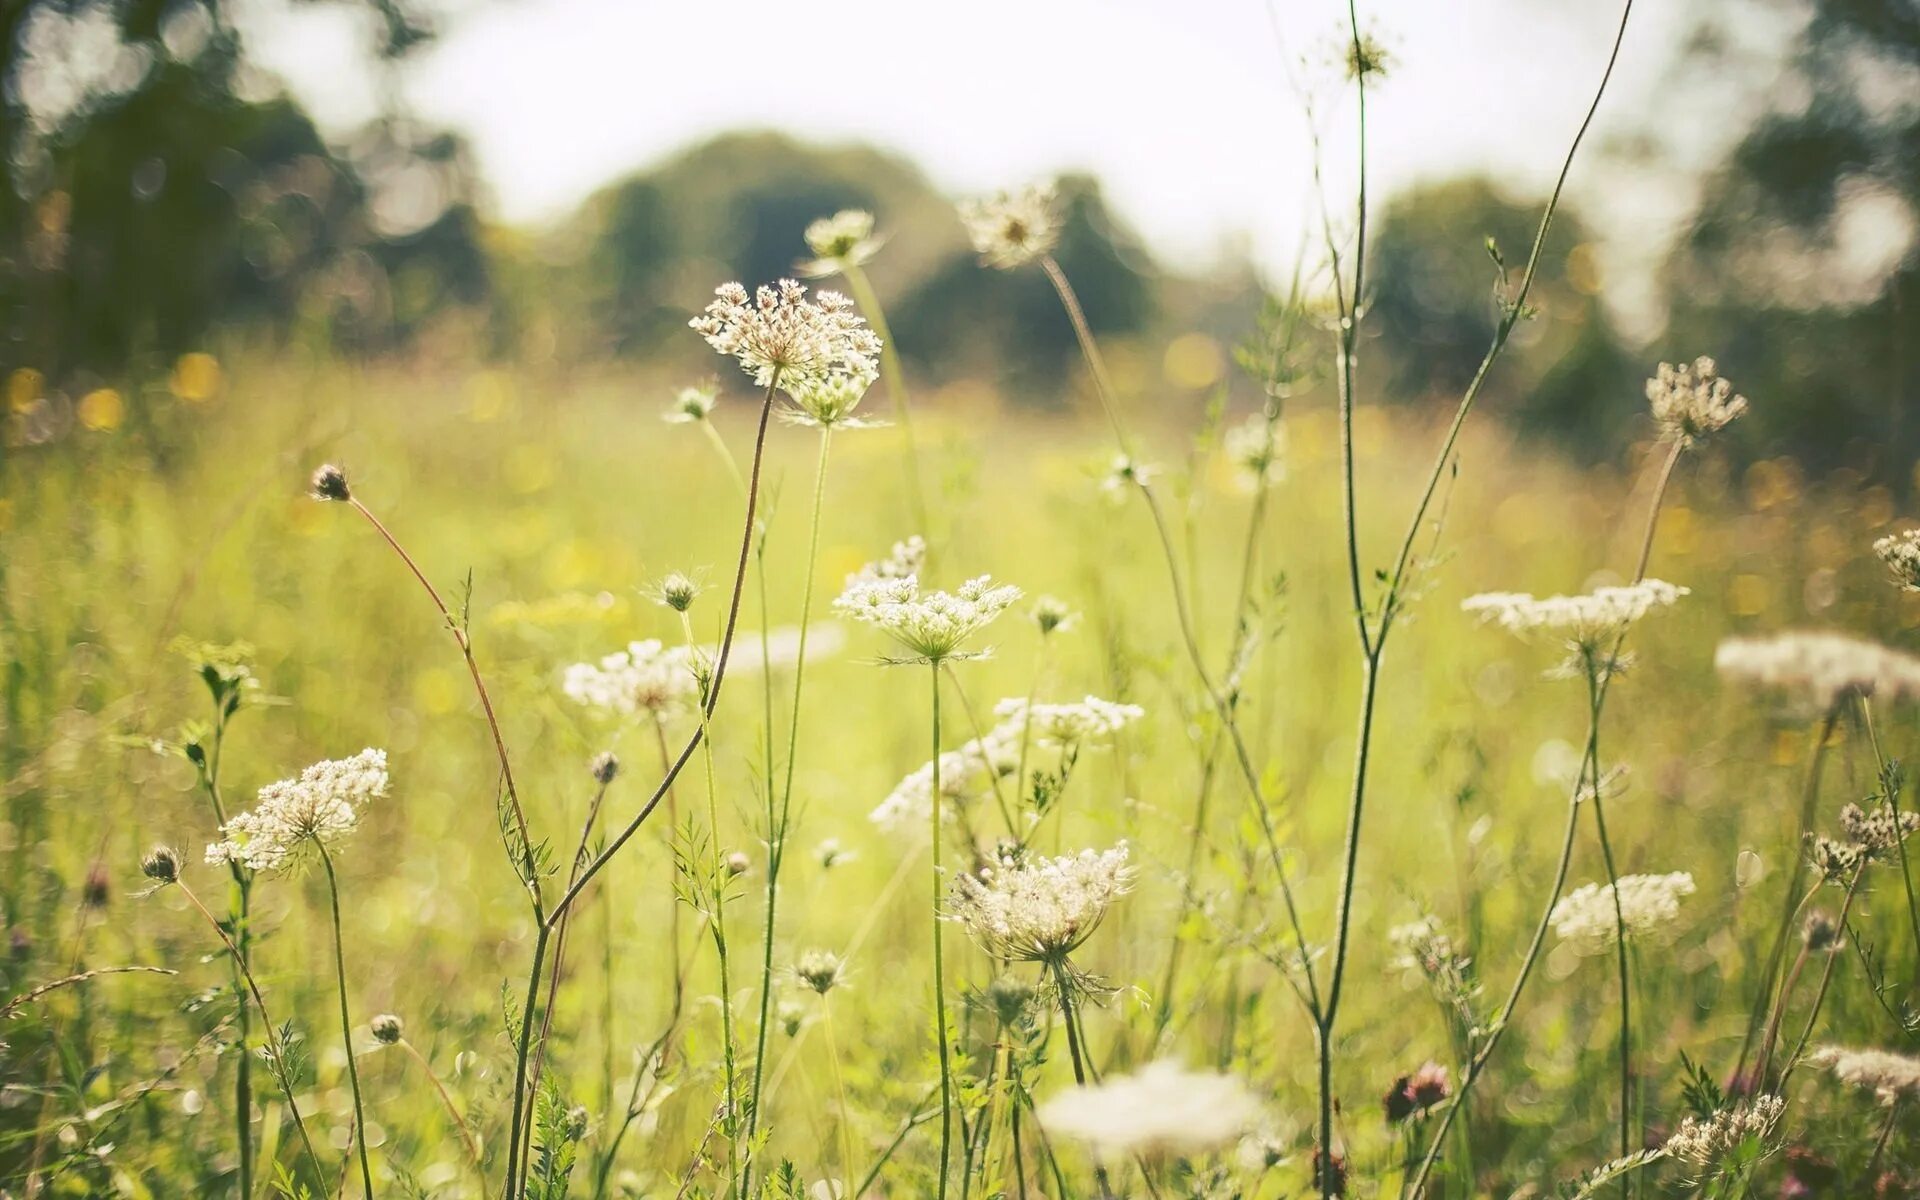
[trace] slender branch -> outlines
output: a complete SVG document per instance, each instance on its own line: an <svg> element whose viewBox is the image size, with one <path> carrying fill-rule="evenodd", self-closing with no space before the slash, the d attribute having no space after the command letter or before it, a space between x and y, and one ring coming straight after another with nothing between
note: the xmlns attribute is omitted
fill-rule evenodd
<svg viewBox="0 0 1920 1200"><path fill-rule="evenodd" d="M337 986L343 1042L354 1105L356 1144L366 1200L373 1200L375 1194L371 1175L365 1114L352 1039L352 1025L349 1009L345 976L343 931L340 913L337 877L325 844L315 841L327 878L333 927Z"/></svg>
<svg viewBox="0 0 1920 1200"><path fill-rule="evenodd" d="M1093 379L1101 405L1123 454L1131 456L1130 443L1119 418L1116 392L1078 298L1063 270L1050 253L1040 258L1040 263L1055 289L1070 320Z"/></svg>

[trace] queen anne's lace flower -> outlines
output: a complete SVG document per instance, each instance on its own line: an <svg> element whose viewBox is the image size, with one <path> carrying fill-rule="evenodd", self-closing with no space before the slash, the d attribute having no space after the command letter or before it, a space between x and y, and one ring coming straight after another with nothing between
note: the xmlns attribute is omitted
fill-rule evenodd
<svg viewBox="0 0 1920 1200"><path fill-rule="evenodd" d="M1686 1117L1664 1145L1665 1155L1703 1169L1710 1168L1752 1138L1766 1147L1784 1109L1784 1100L1777 1095L1763 1094L1748 1102L1736 1104L1716 1111L1706 1118L1691 1116Z"/></svg>
<svg viewBox="0 0 1920 1200"><path fill-rule="evenodd" d="M1041 1105L1036 1114L1048 1133L1084 1142L1105 1156L1198 1153L1234 1144L1259 1123L1263 1108L1255 1095L1234 1076L1189 1070L1163 1059L1147 1065L1134 1074L1059 1093Z"/></svg>
<svg viewBox="0 0 1920 1200"><path fill-rule="evenodd" d="M951 593L939 591L922 594L916 573L924 559L924 543L917 538L896 545L892 555L848 577L844 591L834 602L835 610L848 618L875 626L915 655L912 661L937 662L961 656L961 647L1022 596L1020 589L1009 585L994 586L989 575L973 578Z"/></svg>
<svg viewBox="0 0 1920 1200"><path fill-rule="evenodd" d="M1618 878L1619 897L1618 918L1624 922L1629 937L1642 938L1657 936L1668 930L1679 918L1679 900L1696 892L1693 876L1683 871L1660 875L1626 875ZM1566 895L1553 908L1549 917L1557 934L1580 954L1601 954L1616 945L1619 932L1613 885L1587 884Z"/></svg>
<svg viewBox="0 0 1920 1200"><path fill-rule="evenodd" d="M1054 184L1048 183L963 202L959 207L959 216L984 265L1009 271L1052 252L1060 232Z"/></svg>
<svg viewBox="0 0 1920 1200"><path fill-rule="evenodd" d="M863 428L881 424L854 417L853 413L877 377L873 372L838 372L816 377L803 377L783 388L791 404L790 408L782 410L782 419L792 424L822 428Z"/></svg>
<svg viewBox="0 0 1920 1200"><path fill-rule="evenodd" d="M699 703L701 692L699 669L702 664L686 647L666 647L657 638L630 643L626 650L605 656L597 663L575 663L564 672L563 691L574 702L625 718L645 713L667 718L686 714Z"/></svg>
<svg viewBox="0 0 1920 1200"><path fill-rule="evenodd" d="M1689 594L1689 589L1653 578L1628 586L1603 587L1585 595L1538 597L1525 593L1481 593L1462 602L1463 610L1518 635L1544 630L1562 634L1572 644L1591 647L1656 610L1672 605L1679 597Z"/></svg>
<svg viewBox="0 0 1920 1200"><path fill-rule="evenodd" d="M1792 692L1819 709L1827 709L1854 695L1903 701L1920 695L1920 658L1870 642L1841 634L1817 632L1790 632L1761 638L1731 638L1722 641L1716 649L1715 666L1723 676L1740 682Z"/></svg>
<svg viewBox="0 0 1920 1200"><path fill-rule="evenodd" d="M824 290L808 300L805 286L789 279L760 287L751 298L740 283L722 284L703 314L688 322L718 353L734 357L762 388L777 380L790 392L808 382L839 376L876 375L881 344L844 295Z"/></svg>
<svg viewBox="0 0 1920 1200"><path fill-rule="evenodd" d="M997 732L1016 739L1023 728L1036 744L1074 748L1085 743L1111 738L1126 726L1144 716L1144 709L1136 705L1112 702L1088 694L1082 701L1071 703L1032 703L1022 698L1006 698L996 705L995 714L1003 719Z"/></svg>
<svg viewBox="0 0 1920 1200"><path fill-rule="evenodd" d="M998 729L940 756L940 791L945 802L952 810L990 791L998 778L1016 771L1018 762L1018 739L1009 739ZM883 801L869 814L871 822L894 831L912 831L926 828L932 810L933 764L929 762L901 780Z"/></svg>
<svg viewBox="0 0 1920 1200"><path fill-rule="evenodd" d="M385 751L369 748L345 760L325 760L307 767L298 778L279 781L260 789L255 809L233 815L220 829L224 840L208 847L206 858L209 863L235 863L254 871L271 871L290 865L304 848L334 842L355 829L365 805L387 794L389 783Z"/></svg>
<svg viewBox="0 0 1920 1200"><path fill-rule="evenodd" d="M1748 408L1747 399L1733 394L1731 383L1717 375L1715 360L1703 356L1688 364L1660 364L1655 377L1646 382L1646 392L1652 414L1664 433L1686 447L1722 429L1742 415Z"/></svg>
<svg viewBox="0 0 1920 1200"><path fill-rule="evenodd" d="M1247 492L1254 492L1279 481L1285 476L1283 429L1277 422L1270 422L1264 414L1255 414L1226 431L1223 440L1223 450L1228 461L1235 470L1238 482Z"/></svg>
<svg viewBox="0 0 1920 1200"><path fill-rule="evenodd" d="M800 263L797 268L801 274L811 277L829 276L843 272L850 266L860 266L871 259L885 241L884 237L874 235L874 215L863 210L843 210L830 217L814 220L804 231L804 238L815 259Z"/></svg>
<svg viewBox="0 0 1920 1200"><path fill-rule="evenodd" d="M1920 529L1910 529L1900 533L1888 535L1874 541L1872 548L1888 569L1897 585L1904 591L1920 593Z"/></svg>
<svg viewBox="0 0 1920 1200"><path fill-rule="evenodd" d="M1004 856L998 864L957 878L950 901L951 913L986 952L999 959L1057 964L1087 940L1100 924L1113 900L1130 889L1132 875L1125 842L1105 852L1086 850L1077 855L1019 860Z"/></svg>
<svg viewBox="0 0 1920 1200"><path fill-rule="evenodd" d="M1920 1097L1920 1059L1875 1049L1853 1049L1830 1046L1813 1051L1808 1060L1814 1065L1829 1070L1841 1083L1871 1090L1883 1105L1893 1105L1901 1100Z"/></svg>

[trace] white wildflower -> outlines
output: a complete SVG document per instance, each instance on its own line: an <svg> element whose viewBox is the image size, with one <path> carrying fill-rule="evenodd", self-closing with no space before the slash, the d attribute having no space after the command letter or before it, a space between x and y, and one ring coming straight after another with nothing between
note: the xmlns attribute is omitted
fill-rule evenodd
<svg viewBox="0 0 1920 1200"><path fill-rule="evenodd" d="M1237 481L1244 490L1251 493L1278 482L1285 477L1283 428L1264 414L1255 414L1226 431L1223 440L1223 450L1228 461L1235 470Z"/></svg>
<svg viewBox="0 0 1920 1200"><path fill-rule="evenodd" d="M1733 680L1794 693L1819 709L1826 710L1852 695L1898 700L1920 697L1920 658L1871 642L1840 634L1817 632L1790 632L1761 638L1732 638L1721 641L1715 653L1715 666L1722 675Z"/></svg>
<svg viewBox="0 0 1920 1200"><path fill-rule="evenodd" d="M1813 1065L1829 1070L1841 1083L1872 1090L1881 1104L1890 1106L1901 1100L1920 1096L1920 1059L1875 1049L1857 1049L1829 1046L1815 1050L1808 1059Z"/></svg>
<svg viewBox="0 0 1920 1200"><path fill-rule="evenodd" d="M1683 871L1660 875L1626 875L1618 878L1619 899L1618 916L1630 937L1641 938L1661 935L1678 920L1680 899L1696 892L1693 876ZM1553 908L1549 917L1558 936L1581 954L1597 954L1616 946L1619 931L1613 885L1587 884L1566 895Z"/></svg>
<svg viewBox="0 0 1920 1200"><path fill-rule="evenodd" d="M1900 533L1887 535L1876 540L1872 546L1874 552L1888 568L1895 583L1905 592L1920 592L1920 529L1910 529Z"/></svg>
<svg viewBox="0 0 1920 1200"><path fill-rule="evenodd" d="M996 705L995 712L1002 720L1001 732L1016 738L1023 728L1036 744L1073 748L1086 744L1111 739L1123 728L1144 716L1144 709L1136 705L1112 702L1088 694L1082 701L1071 703L1032 703L1019 697L1004 699Z"/></svg>
<svg viewBox="0 0 1920 1200"><path fill-rule="evenodd" d="M951 913L986 952L999 959L1059 964L1097 929L1113 900L1130 889L1132 874L1125 842L1107 851L1086 850L1077 855L1021 861L1004 856L997 865L957 877L951 899Z"/></svg>
<svg viewBox="0 0 1920 1200"><path fill-rule="evenodd" d="M875 626L914 654L914 661L937 662L961 656L961 647L1021 597L1021 589L1008 585L993 586L990 576L979 576L964 583L953 592L921 592L915 571L924 555L924 545L914 541L896 546L893 558L869 566L848 578L845 590L834 602L834 609L845 617Z"/></svg>
<svg viewBox="0 0 1920 1200"><path fill-rule="evenodd" d="M1766 1147L1784 1109L1784 1100L1776 1095L1760 1095L1750 1102L1738 1103L1715 1112L1705 1119L1693 1116L1685 1118L1663 1146L1668 1156L1703 1169L1711 1167L1751 1139Z"/></svg>
<svg viewBox="0 0 1920 1200"><path fill-rule="evenodd" d="M1139 462L1127 454L1119 454L1112 460L1101 480L1101 489L1111 498L1122 499L1133 486L1148 487L1161 472L1158 466Z"/></svg>
<svg viewBox="0 0 1920 1200"><path fill-rule="evenodd" d="M1841 809L1840 822L1843 832L1871 858L1881 857L1895 849L1920 827L1920 813L1896 810L1889 804L1883 803L1870 810L1851 803Z"/></svg>
<svg viewBox="0 0 1920 1200"><path fill-rule="evenodd" d="M799 273L809 277L825 277L843 272L848 268L862 265L871 259L885 241L884 237L874 235L874 214L861 210L847 209L809 223L804 233L804 239L816 258L798 264Z"/></svg>
<svg viewBox="0 0 1920 1200"><path fill-rule="evenodd" d="M576 663L566 669L562 689L571 701L617 716L628 717L646 713L666 718L683 715L698 705L702 691L700 676L705 664L684 647L666 647L657 638L630 643L626 650L605 656L597 663Z"/></svg>
<svg viewBox="0 0 1920 1200"><path fill-rule="evenodd" d="M782 420L795 425L834 429L872 427L881 424L852 416L877 376L876 372L863 370L856 372L835 371L819 376L797 377L795 382L782 387L792 406L781 411Z"/></svg>
<svg viewBox="0 0 1920 1200"><path fill-rule="evenodd" d="M958 213L973 245L985 265L1004 270L1014 269L1051 253L1061 232L1054 185L1050 182L961 203Z"/></svg>
<svg viewBox="0 0 1920 1200"><path fill-rule="evenodd" d="M1747 399L1733 394L1731 383L1717 375L1714 359L1702 356L1690 364L1659 364L1655 377L1647 381L1646 392L1652 414L1662 431L1683 446L1690 446L1699 440L1722 429L1743 414L1748 408Z"/></svg>
<svg viewBox="0 0 1920 1200"><path fill-rule="evenodd" d="M1147 1064L1136 1073L1057 1094L1039 1107L1036 1115L1048 1133L1084 1142L1106 1156L1201 1153L1233 1144L1257 1125L1263 1115L1260 1100L1236 1077L1210 1072L1192 1072L1173 1062L1164 1059Z"/></svg>
<svg viewBox="0 0 1920 1200"><path fill-rule="evenodd" d="M255 809L233 815L219 830L225 839L208 847L206 858L209 863L235 863L254 871L271 871L291 864L304 847L334 842L356 828L362 811L370 801L386 796L389 784L385 751L369 748L346 760L325 760L307 767L297 779L280 780L259 790Z"/></svg>
<svg viewBox="0 0 1920 1200"><path fill-rule="evenodd" d="M806 383L839 375L859 376L875 374L882 345L844 295L823 290L808 300L804 286L792 280L780 280L776 285L759 287L751 298L740 283L722 284L703 314L688 322L719 353L734 357L762 388L777 380L790 392Z"/></svg>
<svg viewBox="0 0 1920 1200"><path fill-rule="evenodd" d="M717 404L718 388L716 384L710 383L683 387L676 394L672 403L663 415L664 421L675 424L697 423L709 420Z"/></svg>
<svg viewBox="0 0 1920 1200"><path fill-rule="evenodd" d="M1575 646L1592 647L1656 610L1674 604L1679 597L1689 594L1689 589L1652 578L1630 586L1602 587L1588 594L1538 598L1526 593L1482 593L1462 602L1463 610L1520 636L1542 629L1559 633Z"/></svg>
<svg viewBox="0 0 1920 1200"><path fill-rule="evenodd" d="M948 810L957 812L962 806L992 790L996 780L1018 769L1018 739L1006 737L1005 730L997 729L940 755L940 791ZM930 761L901 780L883 801L868 816L877 825L899 832L911 832L926 828L932 813L933 765Z"/></svg>

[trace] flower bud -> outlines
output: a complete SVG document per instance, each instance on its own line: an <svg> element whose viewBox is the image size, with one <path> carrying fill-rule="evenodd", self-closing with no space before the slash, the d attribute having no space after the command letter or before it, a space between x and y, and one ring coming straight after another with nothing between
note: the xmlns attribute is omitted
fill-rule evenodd
<svg viewBox="0 0 1920 1200"><path fill-rule="evenodd" d="M609 751L596 755L589 766L593 778L602 785L610 784L617 775L619 768L619 761L613 753Z"/></svg>
<svg viewBox="0 0 1920 1200"><path fill-rule="evenodd" d="M339 502L345 502L351 500L351 492L344 471L336 465L326 464L318 468L311 478L310 493L316 500Z"/></svg>
<svg viewBox="0 0 1920 1200"><path fill-rule="evenodd" d="M739 851L733 851L726 856L724 862L725 868L730 875L739 876L746 874L751 868L751 860L745 852Z"/></svg>
<svg viewBox="0 0 1920 1200"><path fill-rule="evenodd" d="M391 1045L400 1041L404 1034L403 1020L398 1016L388 1012L374 1017L371 1022L371 1030L376 1041L383 1045Z"/></svg>
<svg viewBox="0 0 1920 1200"><path fill-rule="evenodd" d="M157 845L144 856L141 862L141 873L149 879L163 885L175 883L178 879L181 862L178 852L168 846Z"/></svg>

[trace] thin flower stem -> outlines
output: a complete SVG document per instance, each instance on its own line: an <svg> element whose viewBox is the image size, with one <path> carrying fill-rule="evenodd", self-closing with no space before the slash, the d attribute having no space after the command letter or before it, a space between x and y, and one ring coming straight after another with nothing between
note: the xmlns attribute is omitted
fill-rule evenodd
<svg viewBox="0 0 1920 1200"><path fill-rule="evenodd" d="M251 874L237 862L229 862L231 880L229 912L235 935L236 954L233 966L239 1044L244 1048L251 1039L251 1013L239 983L240 969L251 950L250 908ZM252 1200L254 1156L251 1122L253 1099L251 1055L243 1053L237 1057L235 1085L235 1114L240 1200ZM230 714L223 704L217 704L211 749L199 776L219 826L223 827L227 819L219 782L226 727Z"/></svg>
<svg viewBox="0 0 1920 1200"><path fill-rule="evenodd" d="M1076 293L1063 270L1051 254L1041 255L1039 261L1056 291L1069 318L1092 377L1103 410L1122 453L1131 457L1131 446L1120 420L1117 407L1117 394Z"/></svg>
<svg viewBox="0 0 1920 1200"><path fill-rule="evenodd" d="M1596 729L1592 776L1593 785L1591 799L1597 834L1616 919L1615 944L1618 972L1618 989L1620 1012L1620 1158L1630 1154L1632 1138L1631 993L1627 941L1628 933L1615 863L1603 811L1604 800L1598 758ZM1610 668L1589 662L1588 677L1590 690L1595 693L1590 701L1596 713L1601 701L1597 694L1599 671ZM1630 1174L1622 1176L1622 1194L1631 1194L1631 1178ZM1649 533L1655 521L1649 520ZM1653 512L1657 519L1657 502Z"/></svg>
<svg viewBox="0 0 1920 1200"><path fill-rule="evenodd" d="M1756 1075L1756 1090L1764 1087L1778 1035L1783 1023L1788 1000L1796 986L1811 952L1810 947L1803 943L1775 998L1771 1016L1761 1043L1759 1065Z"/></svg>
<svg viewBox="0 0 1920 1200"><path fill-rule="evenodd" d="M325 844L315 841L327 878L334 936L336 978L344 1049L346 1056L349 1082L353 1097L356 1135L355 1139L366 1200L372 1200L375 1194L371 1174L365 1113L352 1040L352 1028L345 975L343 932L340 910L337 877Z"/></svg>
<svg viewBox="0 0 1920 1200"><path fill-rule="evenodd" d="M881 365L882 376L900 426L905 450L904 458L909 495L917 527L931 537L934 531L929 527L929 512L920 473L916 442L912 425L908 390L898 351L877 295L861 266L848 260L841 269L857 306L882 344Z"/></svg>
<svg viewBox="0 0 1920 1200"><path fill-rule="evenodd" d="M399 1043L427 1076L447 1112L452 1123L460 1134L471 1161L477 1172L481 1172L484 1184L483 1159L482 1152L472 1130L455 1105L450 1094L424 1054L409 1040L402 1038Z"/></svg>
<svg viewBox="0 0 1920 1200"><path fill-rule="evenodd" d="M1863 1176L1867 1179L1875 1179L1900 1111L1900 1102L1897 1098L1889 1107L1887 1117L1877 1138L1874 1149Z"/></svg>
<svg viewBox="0 0 1920 1200"><path fill-rule="evenodd" d="M750 1145L759 1125L761 1093L765 1067L773 978L773 953L780 874L784 862L797 757L806 654L814 580L816 574L825 485L833 428L824 425L820 430L819 453L809 526L808 550L802 584L802 598L784 780L777 813L769 809L768 847L762 964L751 1096L748 1108L748 1140ZM763 652L763 673L770 678L772 672ZM771 723L766 734L771 740Z"/></svg>
<svg viewBox="0 0 1920 1200"><path fill-rule="evenodd" d="M940 1072L941 1134L937 1198L944 1200L947 1194L952 1131L951 1065L944 988L943 934L942 910L944 899L944 881L942 877L942 818L944 805L940 774L941 741L940 734L940 661L930 662L931 700L931 888L932 960L935 1028Z"/></svg>
<svg viewBox="0 0 1920 1200"><path fill-rule="evenodd" d="M388 529L359 498L353 497L347 502L362 514L400 558L429 596L459 648L482 706L499 762L504 787L521 845L521 866L536 920L543 920L543 895L534 856L534 845L515 782L509 755L493 703L473 653L470 637L416 562Z"/></svg>
<svg viewBox="0 0 1920 1200"><path fill-rule="evenodd" d="M1916 904L1916 895L1906 847L1906 837L1900 835L1899 780L1893 780L1894 786L1888 787L1887 799L1893 818L1893 827L1896 832L1896 846L1907 903L1910 927L1914 938L1916 951L1916 970L1920 972L1920 904ZM1879 772L1884 779L1887 772L1887 761L1882 749L1869 698L1864 693L1857 696L1860 713Z"/></svg>
<svg viewBox="0 0 1920 1200"><path fill-rule="evenodd" d="M1784 1096L1787 1082L1798 1066L1815 1027L1838 962L1842 955L1837 952L1829 955L1802 1032L1782 1070L1779 1092ZM1848 917L1867 863L1863 860L1849 880L1835 927L1842 932L1846 930Z"/></svg>
<svg viewBox="0 0 1920 1200"><path fill-rule="evenodd" d="M521 1194L523 1127L530 1126L527 1083L534 1015L539 999L539 986L546 950L554 929L543 922L535 926L535 941L523 1007L520 1016L520 1029L517 1044L512 1110L508 1134L508 1155L503 1200L513 1200Z"/></svg>
<svg viewBox="0 0 1920 1200"><path fill-rule="evenodd" d="M821 994L822 1023L839 1113L838 1127L841 1158L841 1178L843 1183L850 1178L854 1168L852 1125L853 1111L848 1100L833 1023L830 995Z"/></svg>

